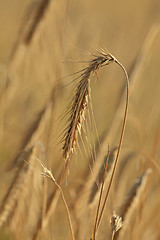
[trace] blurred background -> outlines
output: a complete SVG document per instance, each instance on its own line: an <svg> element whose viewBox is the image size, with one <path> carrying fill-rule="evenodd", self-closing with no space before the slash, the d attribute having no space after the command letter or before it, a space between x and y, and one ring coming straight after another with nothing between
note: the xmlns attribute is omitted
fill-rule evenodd
<svg viewBox="0 0 160 240"><path fill-rule="evenodd" d="M158 190L160 182L160 165L159 161L160 153L159 141L160 135L160 66L160 0L103 1L43 0L22 0L7 1L0 0L0 122L0 200L2 204L0 211L0 227L5 203L4 197L19 170L19 154L36 144L38 149L36 155L53 171L53 175L58 179L64 164L61 141L68 117L65 111L73 98L78 80L73 81L78 75L71 75L87 66L89 61L94 57L90 54L99 54L96 49L101 48L106 49L112 54L125 66L130 78L130 97L127 124L117 172L105 214L98 235L97 239L110 239L110 219L114 210L118 209L135 179L145 172L148 168L152 168L152 176L146 191L147 198L136 211L143 206L143 214L134 220L135 233L133 237L129 227L124 239L151 239L158 240L160 236L158 221L160 214L160 195ZM111 150L118 145L124 110L126 91L123 72L114 63L99 70L98 75L91 76L91 90L92 106L87 117L86 131L87 139L84 132L79 140L79 147L73 155L67 182L62 184L65 195L70 208L77 239L90 239L93 227L96 205L89 207L87 201L92 184L95 180L99 167L93 165L90 170L90 153L95 151L97 139L100 138L100 146L97 155L101 165L109 144ZM14 211L9 213L1 229L0 239L33 239L71 239L68 228L68 224L63 202L58 200L57 209L50 213L51 217L47 215L47 203L53 187L53 183L44 183L40 174L40 164L36 165L37 172L33 179L29 176L30 182L25 184L25 188L29 188L28 193L22 194L22 186L21 192L14 195L18 197L13 204L7 203ZM41 215L48 220L43 232L37 223ZM87 217L81 212L81 208L88 213ZM23 222L23 218L28 213L27 220ZM21 200L24 205L19 207ZM31 205L29 195L32 199Z"/></svg>

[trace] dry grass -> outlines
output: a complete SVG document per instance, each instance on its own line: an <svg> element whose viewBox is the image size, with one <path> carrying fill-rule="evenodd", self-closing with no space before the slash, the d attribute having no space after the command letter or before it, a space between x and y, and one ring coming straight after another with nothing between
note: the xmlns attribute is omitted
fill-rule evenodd
<svg viewBox="0 0 160 240"><path fill-rule="evenodd" d="M160 197L159 189L160 185L159 147L160 133L159 95L160 87L159 79L160 71L159 65L160 25L160 5L158 0L153 1L149 0L137 2L123 0L121 4L103 1L99 4L90 0L78 2L61 0L57 1L42 0L34 1L23 1L15 0L14 4L7 1L0 2L0 28L1 34L0 45L1 59L0 68L0 164L1 168L0 181L1 185L0 198L0 239L4 240L23 239L42 240L58 239L68 239L77 240L88 239L97 240L106 239L117 240L122 239L129 240L136 239L155 240L159 239ZM121 71L110 62L118 63L125 73L129 75L129 83L127 88ZM103 45L110 49L120 62L108 52L104 49ZM91 48L93 41L97 49ZM124 63L126 71L122 65L120 61Z"/></svg>

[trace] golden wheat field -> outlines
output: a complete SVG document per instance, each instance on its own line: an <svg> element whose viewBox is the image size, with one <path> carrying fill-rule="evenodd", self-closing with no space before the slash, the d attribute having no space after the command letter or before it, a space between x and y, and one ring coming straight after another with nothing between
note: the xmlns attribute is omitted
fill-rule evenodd
<svg viewBox="0 0 160 240"><path fill-rule="evenodd" d="M120 1L68 0L0 0L0 240L70 240L160 240L160 0L124 0Z"/></svg>

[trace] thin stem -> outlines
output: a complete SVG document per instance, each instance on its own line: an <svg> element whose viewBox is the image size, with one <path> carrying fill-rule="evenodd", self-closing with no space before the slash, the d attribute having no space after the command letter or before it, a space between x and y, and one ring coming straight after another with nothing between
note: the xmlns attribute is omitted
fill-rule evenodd
<svg viewBox="0 0 160 240"><path fill-rule="evenodd" d="M62 198L62 199L64 203L65 208L67 213L67 216L69 224L70 231L72 239L73 240L75 240L74 235L73 226L72 228L72 223L70 215L69 209L64 196L63 191L61 187L56 181L52 174L52 172L45 167L42 163L40 163L42 167L44 172L42 172L42 174L43 176L48 178L52 180L60 191ZM66 166L67 168L67 164L66 162Z"/></svg>
<svg viewBox="0 0 160 240"><path fill-rule="evenodd" d="M66 209L68 221L69 222L69 226L71 234L72 240L75 240L74 235L74 231L73 230L71 218L70 214L69 209L64 196L63 191L60 186L59 184L52 180L59 189L61 193L62 198Z"/></svg>
<svg viewBox="0 0 160 240"><path fill-rule="evenodd" d="M109 194L115 173L118 161L118 160L120 153L121 148L124 134L126 124L128 108L129 100L129 81L127 72L123 65L117 60L115 58L115 62L121 67L125 74L126 80L127 92L126 101L124 117L123 122L121 134L118 148L116 157L112 173L111 177L107 191L104 201L99 217L97 224L97 226L96 231L97 231L103 214L107 199L108 199Z"/></svg>
<svg viewBox="0 0 160 240"><path fill-rule="evenodd" d="M108 146L107 160L105 165L105 169L102 182L100 193L99 200L97 208L97 210L95 222L92 238L93 238L93 240L95 239L95 237L97 226L98 216L100 208L101 201L103 192L105 178L107 170L109 157L109 148Z"/></svg>
<svg viewBox="0 0 160 240"><path fill-rule="evenodd" d="M112 235L111 240L114 240L115 232L114 230L112 233Z"/></svg>

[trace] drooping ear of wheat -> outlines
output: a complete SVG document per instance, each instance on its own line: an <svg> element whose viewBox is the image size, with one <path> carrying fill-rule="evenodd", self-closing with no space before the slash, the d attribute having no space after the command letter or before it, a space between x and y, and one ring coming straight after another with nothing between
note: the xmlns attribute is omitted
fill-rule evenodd
<svg viewBox="0 0 160 240"><path fill-rule="evenodd" d="M102 52L100 52L100 56L93 55L94 59L89 62L89 66L83 69L82 74L78 77L81 79L76 89L75 94L71 102L71 106L69 108L69 123L63 139L64 139L63 152L63 156L65 160L69 159L72 152L74 152L75 146L78 141L78 133L81 134L81 129L83 121L85 117L85 110L88 104L88 102L90 98L90 81L89 79L91 74L96 72L97 71L103 66L108 65L109 63L114 61L114 58L109 54Z"/></svg>

